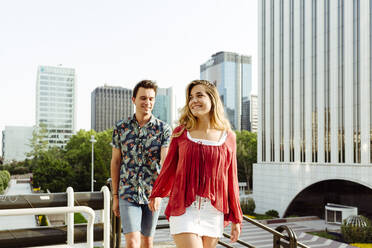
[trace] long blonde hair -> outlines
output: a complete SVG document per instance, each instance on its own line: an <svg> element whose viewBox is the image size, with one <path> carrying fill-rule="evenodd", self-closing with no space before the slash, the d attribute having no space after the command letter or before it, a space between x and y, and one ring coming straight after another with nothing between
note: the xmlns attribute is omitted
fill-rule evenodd
<svg viewBox="0 0 372 248"><path fill-rule="evenodd" d="M210 118L211 126L216 129L223 130L231 130L230 124L224 113L224 108L221 101L219 94L215 85L206 80L194 80L187 86L186 91L186 101L185 105L182 109L180 118L178 124L184 127L181 131L174 134L173 133L173 137L177 137L181 135L184 130L185 129L189 130L195 128L198 120L191 112L189 107L190 95L192 88L197 85L202 85L210 99L211 103Z"/></svg>

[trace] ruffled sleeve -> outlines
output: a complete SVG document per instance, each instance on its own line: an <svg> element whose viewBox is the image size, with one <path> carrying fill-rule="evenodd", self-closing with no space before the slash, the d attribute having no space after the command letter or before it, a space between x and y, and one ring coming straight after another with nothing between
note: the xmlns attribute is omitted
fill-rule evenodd
<svg viewBox="0 0 372 248"><path fill-rule="evenodd" d="M179 154L178 149L178 138L172 138L170 144L168 152L162 167L160 173L155 182L150 196L149 198L162 197L168 197L173 186L176 173ZM179 132L180 128L175 128L174 133Z"/></svg>
<svg viewBox="0 0 372 248"><path fill-rule="evenodd" d="M243 216L240 204L239 195L239 189L237 172L237 168L236 145L236 140L235 133L231 132L231 142L229 142L229 147L231 148L230 152L231 154L229 163L230 163L228 170L228 198L229 212L224 216L225 224L226 226L230 220L232 223L242 223Z"/></svg>

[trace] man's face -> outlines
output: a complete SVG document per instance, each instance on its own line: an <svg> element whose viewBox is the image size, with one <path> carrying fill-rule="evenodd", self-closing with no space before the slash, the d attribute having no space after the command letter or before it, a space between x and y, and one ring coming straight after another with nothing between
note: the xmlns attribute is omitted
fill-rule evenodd
<svg viewBox="0 0 372 248"><path fill-rule="evenodd" d="M150 115L155 103L155 93L154 89L148 89L141 87L140 87L137 92L137 93L136 97L132 97L132 100L136 107L136 113L146 115Z"/></svg>

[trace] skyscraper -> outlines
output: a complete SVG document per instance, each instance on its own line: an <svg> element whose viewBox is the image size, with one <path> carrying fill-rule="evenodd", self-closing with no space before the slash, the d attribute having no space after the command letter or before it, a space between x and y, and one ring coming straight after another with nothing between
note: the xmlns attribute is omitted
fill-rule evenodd
<svg viewBox="0 0 372 248"><path fill-rule="evenodd" d="M22 161L26 159L26 153L31 152L31 147L29 146L33 131L33 127L23 126L5 126L5 128L2 132L2 157L4 158L4 162L10 162L14 160L17 161Z"/></svg>
<svg viewBox="0 0 372 248"><path fill-rule="evenodd" d="M242 111L249 111L249 98L252 86L252 70L251 57L229 52L219 52L211 56L213 57L200 66L200 78L215 83L221 97L225 110L227 116L232 126L232 128L237 130L246 129L250 126L249 113L242 113Z"/></svg>
<svg viewBox="0 0 372 248"><path fill-rule="evenodd" d="M168 88L158 88L154 107L152 113L155 117L169 124L169 125L173 126L174 122L175 101L172 87Z"/></svg>
<svg viewBox="0 0 372 248"><path fill-rule="evenodd" d="M36 125L40 126L41 122L45 124L48 131L48 140L49 146L56 146L63 147L71 137L75 131L76 121L76 80L75 69L71 68L67 68L60 66L39 66L37 72L36 95Z"/></svg>
<svg viewBox="0 0 372 248"><path fill-rule="evenodd" d="M345 0L312 1L288 0L274 1L262 0L259 4L259 71L258 75L259 97L258 162L253 168L253 186L257 212L264 212L275 207L281 215L317 215L324 217L324 203L334 203L358 207L358 213L372 217L372 204L365 201L372 198L372 62L372 36L371 1Z"/></svg>
<svg viewBox="0 0 372 248"><path fill-rule="evenodd" d="M134 109L131 98L132 98L132 90L120 87L108 86L106 85L102 87L97 87L91 94L91 128L98 132L111 128L120 120L130 117L134 114Z"/></svg>

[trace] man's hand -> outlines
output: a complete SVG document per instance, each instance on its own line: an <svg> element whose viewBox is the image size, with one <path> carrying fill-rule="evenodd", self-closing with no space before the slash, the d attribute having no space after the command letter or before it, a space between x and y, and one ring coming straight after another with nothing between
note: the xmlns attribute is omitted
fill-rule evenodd
<svg viewBox="0 0 372 248"><path fill-rule="evenodd" d="M232 223L231 232L230 236L231 235L230 239L232 243L237 241L240 235L241 230L240 229L240 224L238 223Z"/></svg>
<svg viewBox="0 0 372 248"><path fill-rule="evenodd" d="M114 213L114 214L116 217L120 217L119 202L119 200L117 196L114 196L113 198L113 202L112 209Z"/></svg>
<svg viewBox="0 0 372 248"><path fill-rule="evenodd" d="M159 210L160 205L161 201L161 198L159 197L154 198L150 199L149 205L149 209L153 212Z"/></svg>

